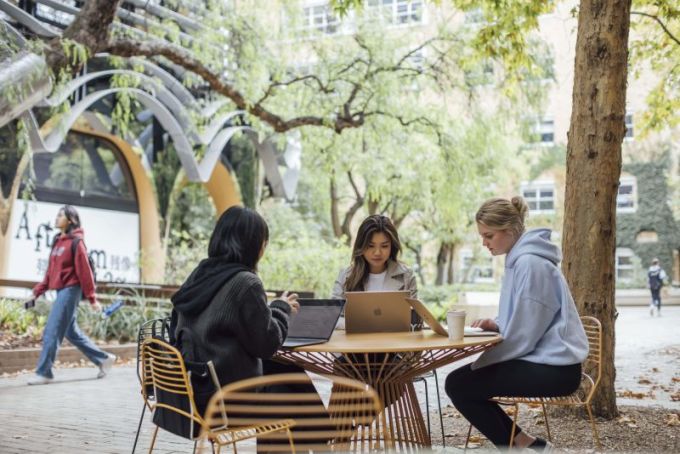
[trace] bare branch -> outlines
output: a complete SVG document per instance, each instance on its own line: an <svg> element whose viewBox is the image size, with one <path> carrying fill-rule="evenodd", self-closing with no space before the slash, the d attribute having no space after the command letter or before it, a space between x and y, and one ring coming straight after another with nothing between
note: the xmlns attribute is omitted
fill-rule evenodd
<svg viewBox="0 0 680 454"><path fill-rule="evenodd" d="M317 116L303 116L286 119L266 109L260 104L252 104L247 101L242 93L229 83L223 82L217 74L184 49L161 41L143 41L122 39L113 41L104 51L121 57L144 56L150 57L162 56L203 78L216 92L230 99L237 107L260 119L271 126L275 131L280 133L304 126L326 127L340 134L344 129L361 127L364 123L364 119L362 114L340 115L333 119L327 119Z"/></svg>
<svg viewBox="0 0 680 454"><path fill-rule="evenodd" d="M672 33L658 16L651 14L643 12L637 11L631 11L631 15L638 15L646 17L655 20L661 27L668 37L672 40L677 44L680 45L680 40L672 34Z"/></svg>

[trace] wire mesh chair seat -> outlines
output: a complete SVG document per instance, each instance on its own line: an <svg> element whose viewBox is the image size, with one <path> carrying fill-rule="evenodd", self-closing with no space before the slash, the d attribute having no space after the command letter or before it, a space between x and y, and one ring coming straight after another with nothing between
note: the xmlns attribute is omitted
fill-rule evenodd
<svg viewBox="0 0 680 454"><path fill-rule="evenodd" d="M520 404L535 405L541 405L548 439L552 441L546 405L585 407L589 417L593 437L597 450L601 449L601 444L592 411L591 403L601 379L602 365L602 325L596 318L589 316L581 316L581 321L587 336L589 348L588 356L582 364L581 382L578 389L570 395L553 397L495 397L491 400L502 405L512 405L515 409L509 446L513 446ZM472 427L470 424L465 445L467 449Z"/></svg>
<svg viewBox="0 0 680 454"><path fill-rule="evenodd" d="M216 426L225 426L232 430L245 430L254 425L265 426L276 421L292 421L286 431L273 431L257 434L258 450L262 449L270 452L321 451L368 451L385 449L374 424L383 408L377 393L366 384L342 377L324 376L333 383L333 390L327 409L315 391L295 392L296 386L313 386L309 375L302 373L262 376L233 383L222 388L210 401L204 420L203 433L217 445L236 444L221 437L221 432ZM271 392L261 392L266 387ZM290 393L280 389L291 389ZM386 444L391 439L387 435Z"/></svg>

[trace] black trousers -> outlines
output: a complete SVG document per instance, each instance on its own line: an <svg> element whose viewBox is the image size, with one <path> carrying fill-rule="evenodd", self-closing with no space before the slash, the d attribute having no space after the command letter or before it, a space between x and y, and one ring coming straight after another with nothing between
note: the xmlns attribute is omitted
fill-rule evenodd
<svg viewBox="0 0 680 454"><path fill-rule="evenodd" d="M512 428L512 420L498 404L488 400L495 396L518 397L553 397L567 395L575 391L580 384L581 372L581 365L555 366L540 364L519 360L512 360L473 370L469 364L453 371L447 376L445 389L453 404L460 413L498 448L508 447ZM518 426L516 433L522 432Z"/></svg>
<svg viewBox="0 0 680 454"><path fill-rule="evenodd" d="M660 292L661 294L661 288L655 290L653 289L651 290L652 300L652 304L658 308L660 311L661 305L661 297Z"/></svg>

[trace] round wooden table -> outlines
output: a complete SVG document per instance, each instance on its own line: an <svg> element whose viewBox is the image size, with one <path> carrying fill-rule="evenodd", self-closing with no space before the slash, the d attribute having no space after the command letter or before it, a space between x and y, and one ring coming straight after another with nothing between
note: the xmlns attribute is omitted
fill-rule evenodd
<svg viewBox="0 0 680 454"><path fill-rule="evenodd" d="M379 446L383 441L387 448L406 449L431 446L431 441L417 398L412 380L429 371L485 350L502 341L500 335L484 337L467 337L460 341L452 341L429 330L412 332L356 334L347 334L343 331L335 331L328 343L279 350L274 358L296 364L310 372L348 377L366 383L375 389L386 407L374 424Z"/></svg>

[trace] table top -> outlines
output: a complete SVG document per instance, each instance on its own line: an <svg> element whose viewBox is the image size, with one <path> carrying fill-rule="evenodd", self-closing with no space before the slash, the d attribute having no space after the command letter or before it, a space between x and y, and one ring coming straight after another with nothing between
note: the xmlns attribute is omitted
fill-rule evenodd
<svg viewBox="0 0 680 454"><path fill-rule="evenodd" d="M358 334L348 334L343 330L336 330L328 342L320 344L297 347L289 349L298 352L362 353L381 353L422 351L448 349L459 349L492 343L493 344L501 342L501 335L466 337L461 341L453 341L444 336L439 335L429 330L412 332L374 333Z"/></svg>

